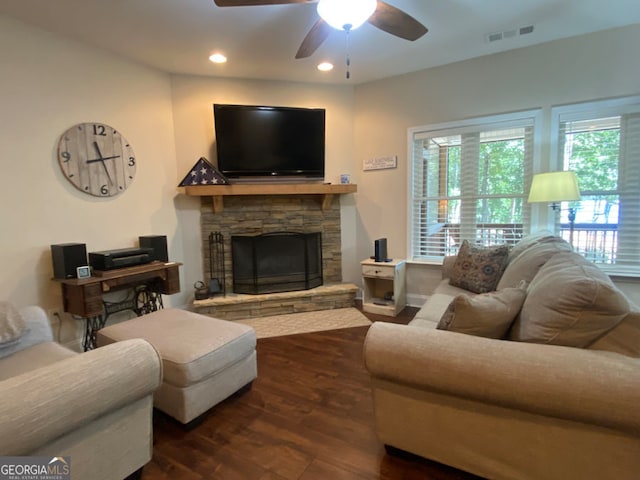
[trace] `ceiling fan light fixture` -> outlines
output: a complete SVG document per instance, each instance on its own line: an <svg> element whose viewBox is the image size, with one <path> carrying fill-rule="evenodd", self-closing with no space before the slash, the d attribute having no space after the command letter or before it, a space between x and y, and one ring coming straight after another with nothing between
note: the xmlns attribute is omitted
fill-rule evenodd
<svg viewBox="0 0 640 480"><path fill-rule="evenodd" d="M317 7L317 11L321 18L334 28L347 31L356 29L364 23L376 10L377 4L377 0L320 0Z"/></svg>
<svg viewBox="0 0 640 480"><path fill-rule="evenodd" d="M221 53L215 53L211 55L210 55L209 59L211 62L219 64L228 62L227 61L227 59L225 55Z"/></svg>
<svg viewBox="0 0 640 480"><path fill-rule="evenodd" d="M328 62L323 62L317 65L317 67L318 70L325 72L331 71L334 67L334 66L332 63Z"/></svg>

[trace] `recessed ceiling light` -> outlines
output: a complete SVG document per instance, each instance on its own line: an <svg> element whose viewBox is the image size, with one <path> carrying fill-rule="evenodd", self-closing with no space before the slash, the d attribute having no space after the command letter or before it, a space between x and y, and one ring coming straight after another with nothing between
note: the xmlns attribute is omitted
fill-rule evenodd
<svg viewBox="0 0 640 480"><path fill-rule="evenodd" d="M228 61L227 60L226 56L220 53L213 53L209 58L210 61L214 63L225 63Z"/></svg>
<svg viewBox="0 0 640 480"><path fill-rule="evenodd" d="M327 71L331 71L334 67L334 65L328 62L322 62L317 66L318 70L326 72Z"/></svg>

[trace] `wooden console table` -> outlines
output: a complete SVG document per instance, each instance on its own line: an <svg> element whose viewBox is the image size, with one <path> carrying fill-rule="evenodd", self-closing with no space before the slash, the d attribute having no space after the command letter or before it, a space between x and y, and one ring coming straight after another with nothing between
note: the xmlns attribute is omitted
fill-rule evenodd
<svg viewBox="0 0 640 480"><path fill-rule="evenodd" d="M95 347L96 332L105 325L109 315L120 311L131 310L140 315L163 308L161 295L178 293L180 291L179 270L181 263L175 262L164 263L156 261L148 264L99 272L95 272L92 277L81 279L54 279L61 284L63 301L64 311L82 317L85 321L85 333L83 341L83 347L85 351ZM134 292L132 297L120 302L106 302L103 298L103 294L107 292L129 288Z"/></svg>
<svg viewBox="0 0 640 480"><path fill-rule="evenodd" d="M266 183L264 184L243 184L221 185L205 185L189 186L185 187L185 193L189 196L208 196L212 197L212 207L215 214L223 211L223 200L224 196L262 195L317 195L321 196L321 206L322 210L328 210L334 195L353 193L357 192L357 184L270 184Z"/></svg>

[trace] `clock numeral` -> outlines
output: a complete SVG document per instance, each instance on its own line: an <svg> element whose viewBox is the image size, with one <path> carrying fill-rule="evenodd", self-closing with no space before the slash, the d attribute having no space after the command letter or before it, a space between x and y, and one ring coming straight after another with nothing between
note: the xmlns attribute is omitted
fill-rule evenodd
<svg viewBox="0 0 640 480"><path fill-rule="evenodd" d="M93 134L96 135L103 136L107 136L106 130L104 125L96 124L94 124L93 127Z"/></svg>
<svg viewBox="0 0 640 480"><path fill-rule="evenodd" d="M133 156L129 157L128 166L132 167L136 165L135 157L131 157Z"/></svg>
<svg viewBox="0 0 640 480"><path fill-rule="evenodd" d="M69 162L71 158L70 152L64 151L60 153L61 156L64 160L64 162Z"/></svg>
<svg viewBox="0 0 640 480"><path fill-rule="evenodd" d="M100 189L100 193L103 195L108 195L109 193L109 189L107 185L105 184L106 185L102 185Z"/></svg>

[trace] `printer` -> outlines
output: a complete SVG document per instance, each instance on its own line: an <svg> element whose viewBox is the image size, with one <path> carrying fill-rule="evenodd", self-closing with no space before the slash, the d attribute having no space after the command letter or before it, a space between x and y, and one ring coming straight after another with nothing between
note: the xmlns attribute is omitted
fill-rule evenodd
<svg viewBox="0 0 640 480"><path fill-rule="evenodd" d="M125 248L94 252L89 252L89 264L95 270L101 271L146 264L151 262L154 257L152 248L135 247L137 248Z"/></svg>

